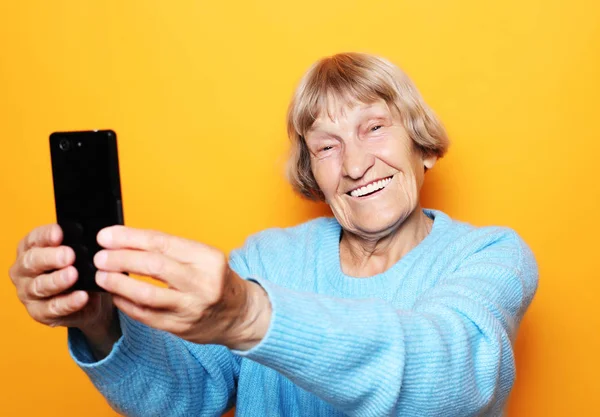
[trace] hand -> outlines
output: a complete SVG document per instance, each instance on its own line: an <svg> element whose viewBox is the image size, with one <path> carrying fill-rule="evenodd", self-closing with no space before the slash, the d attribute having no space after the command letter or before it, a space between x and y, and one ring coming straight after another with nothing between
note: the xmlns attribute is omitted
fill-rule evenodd
<svg viewBox="0 0 600 417"><path fill-rule="evenodd" d="M56 223L36 228L19 242L16 259L9 271L10 277L16 288L19 300L23 303L31 317L38 322L53 327L60 326L80 328L87 335L102 337L112 326L115 311L109 294L94 293L90 295L84 291L76 291L66 294L60 294L75 283L78 277L77 271L73 264L75 260L75 252L69 247L60 245L63 239L62 229ZM46 272L55 269L55 272Z"/></svg>
<svg viewBox="0 0 600 417"><path fill-rule="evenodd" d="M97 284L113 294L113 302L122 311L132 318L152 327L167 331L194 343L209 344L221 344L234 349L247 349L258 343L265 335L270 320L271 308L267 295L259 285L241 278L229 268L226 255L219 250L200 243L154 231L136 229L124 226L112 226L102 230L98 235L98 243L107 249L96 253L94 263L99 270L96 277ZM168 288L160 287L131 278L121 272L148 276L166 283Z"/></svg>

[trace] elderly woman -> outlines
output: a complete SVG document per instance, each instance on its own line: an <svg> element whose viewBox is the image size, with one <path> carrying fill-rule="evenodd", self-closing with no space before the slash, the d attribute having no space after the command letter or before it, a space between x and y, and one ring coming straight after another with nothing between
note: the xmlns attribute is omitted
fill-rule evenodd
<svg viewBox="0 0 600 417"><path fill-rule="evenodd" d="M93 259L99 271L96 280L107 294L64 293L77 279L72 249L60 245L63 236L58 225L37 228L20 243L17 260L9 272L22 301L34 319L50 326L67 326L70 354L116 411L131 416L218 416L235 405L240 416L500 416L516 376L512 344L520 322L535 293L539 274L532 251L513 230L503 227L477 227L453 220L442 211L422 208L418 199L425 173L446 153L448 142L445 131L407 76L390 62L371 55L350 53L324 58L312 66L301 81L289 108L288 129L292 144L289 177L294 188L305 197L328 203L335 218L319 218L289 229L268 229L249 238L243 247L226 255L213 247L154 231L115 226L102 230L97 237L104 249ZM160 287L129 278L123 271L149 276L168 284Z"/></svg>

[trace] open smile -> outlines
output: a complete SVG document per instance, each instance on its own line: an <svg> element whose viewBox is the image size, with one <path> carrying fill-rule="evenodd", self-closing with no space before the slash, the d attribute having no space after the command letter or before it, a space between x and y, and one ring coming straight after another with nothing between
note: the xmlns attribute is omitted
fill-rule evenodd
<svg viewBox="0 0 600 417"><path fill-rule="evenodd" d="M362 186L352 190L346 194L352 197L357 198L362 198L370 196L378 193L386 187L392 180L393 175L385 178L374 181Z"/></svg>

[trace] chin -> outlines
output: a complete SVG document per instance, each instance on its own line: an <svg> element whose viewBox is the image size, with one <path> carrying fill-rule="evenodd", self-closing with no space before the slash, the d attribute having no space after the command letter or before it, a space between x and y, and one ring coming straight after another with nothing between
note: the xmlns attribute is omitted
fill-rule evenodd
<svg viewBox="0 0 600 417"><path fill-rule="evenodd" d="M378 237L387 235L400 226L411 213L402 213L378 213L362 220L353 221L349 228L349 230L357 234L362 235L376 236Z"/></svg>

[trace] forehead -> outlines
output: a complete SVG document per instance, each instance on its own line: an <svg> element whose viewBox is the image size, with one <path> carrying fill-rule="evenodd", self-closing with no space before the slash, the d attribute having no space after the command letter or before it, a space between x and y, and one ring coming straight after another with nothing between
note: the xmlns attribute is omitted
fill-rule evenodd
<svg viewBox="0 0 600 417"><path fill-rule="evenodd" d="M383 117L391 115L391 110L387 103L383 100L379 100L371 103L366 103L355 100L346 100L342 101L333 97L328 97L321 110L318 112L314 122L307 132L317 131L329 126L345 123L360 123L363 118L372 116Z"/></svg>

